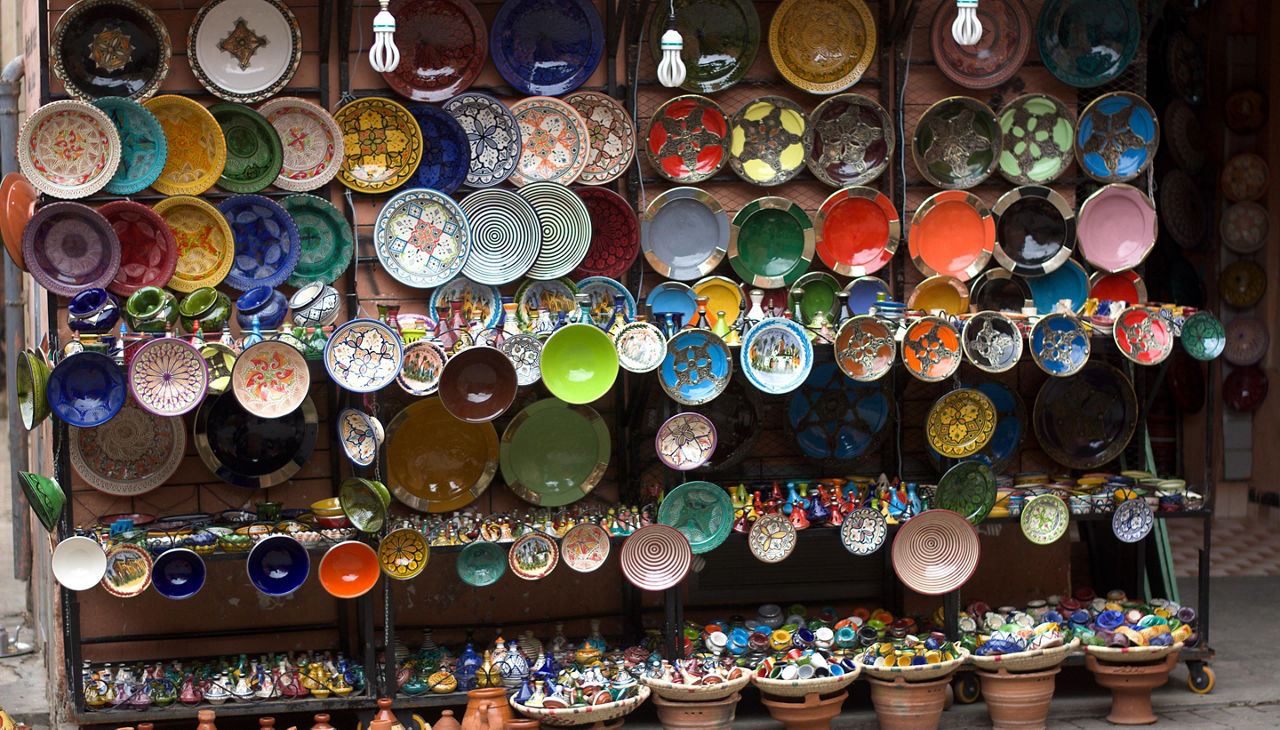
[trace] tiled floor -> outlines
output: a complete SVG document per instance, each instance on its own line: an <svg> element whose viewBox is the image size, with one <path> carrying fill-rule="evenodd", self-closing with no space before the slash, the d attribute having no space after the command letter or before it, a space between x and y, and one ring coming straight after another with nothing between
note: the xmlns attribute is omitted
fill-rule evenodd
<svg viewBox="0 0 1280 730"><path fill-rule="evenodd" d="M1256 514L1250 517L1235 519L1214 518L1212 525L1211 576L1280 576L1280 523L1266 514ZM1203 522L1199 520L1169 520L1168 525L1170 542L1174 557L1175 574L1179 577L1195 576L1198 550L1203 542Z"/></svg>

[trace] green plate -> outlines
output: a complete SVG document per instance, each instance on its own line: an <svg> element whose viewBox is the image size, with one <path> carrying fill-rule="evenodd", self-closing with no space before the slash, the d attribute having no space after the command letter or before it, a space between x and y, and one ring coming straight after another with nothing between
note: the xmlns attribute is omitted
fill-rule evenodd
<svg viewBox="0 0 1280 730"><path fill-rule="evenodd" d="M579 323L564 326L554 332L543 345L540 357L541 379L553 396L571 404L585 404L594 402L607 394L616 380L619 367L618 353L611 337L594 324Z"/></svg>
<svg viewBox="0 0 1280 730"><path fill-rule="evenodd" d="M943 99L930 106L919 118L913 137L912 152L917 169L927 181L939 187L949 189L969 189L986 180L996 168L1001 155L1003 135L1000 123L989 106L972 97L956 96Z"/></svg>
<svg viewBox="0 0 1280 730"><path fill-rule="evenodd" d="M750 287L775 288L791 285L807 270L813 258L815 247L815 237L812 222L802 208L786 198L771 196L757 199L740 210L735 216L731 225L729 255L732 269Z"/></svg>
<svg viewBox="0 0 1280 730"><path fill-rule="evenodd" d="M1184 348L1191 357L1203 361L1212 360L1223 353L1226 343L1226 332L1221 322L1209 311L1200 311L1187 318L1183 325L1181 333L1181 341Z"/></svg>
<svg viewBox="0 0 1280 730"><path fill-rule="evenodd" d="M681 57L686 69L686 76L681 88L696 93L712 93L728 88L742 79L752 66L761 41L760 20L754 5L750 0L674 0L674 3L661 2L651 16L648 35L651 57L656 65L662 58L660 40L665 31L670 7L674 7L677 29L683 38Z"/></svg>
<svg viewBox="0 0 1280 730"><path fill-rule="evenodd" d="M301 243L301 251L296 267L287 282L290 286L300 288L314 281L332 283L346 270L352 259L354 240L350 224L338 209L327 200L313 195L292 195L280 201L297 226Z"/></svg>
<svg viewBox="0 0 1280 730"><path fill-rule="evenodd" d="M811 272L800 277L792 286L788 294L788 310L794 314L798 302L803 320L802 324L806 326L813 324L814 318L820 311L828 316L828 321L834 325L839 305L837 294L842 288L834 276L825 272ZM796 292L802 292L798 298Z"/></svg>
<svg viewBox="0 0 1280 730"><path fill-rule="evenodd" d="M500 465L503 478L514 492L523 499L538 506L555 507L571 504L592 491L604 475L609 462L612 445L607 426L596 411L588 406L568 404L553 398L535 402L516 415L504 432L500 444Z"/></svg>
<svg viewBox="0 0 1280 730"><path fill-rule="evenodd" d="M208 111L214 116L222 130L226 145L226 162L217 184L226 191L238 193L254 193L263 190L275 180L281 171L283 163L283 153L281 141L277 132L264 116L246 106L230 103L219 103L209 107Z"/></svg>
<svg viewBox="0 0 1280 730"><path fill-rule="evenodd" d="M54 479L37 474L19 471L18 473L21 478L21 486L29 504L43 526L51 533L55 530L66 500L65 494L59 484Z"/></svg>
<svg viewBox="0 0 1280 730"><path fill-rule="evenodd" d="M947 471L938 483L932 507L953 511L965 517L970 523L977 525L985 519L996 502L997 492L994 473L986 465L976 461L966 461L958 464Z"/></svg>
<svg viewBox="0 0 1280 730"><path fill-rule="evenodd" d="M468 544L459 555L457 562L457 570L460 578L469 585L481 587L493 584L506 572L508 560L505 551L496 543L479 541Z"/></svg>
<svg viewBox="0 0 1280 730"><path fill-rule="evenodd" d="M707 553L724 542L731 530L734 518L734 507L727 491L719 486L705 481L691 481L683 484L668 493L659 507L658 522L675 528L688 538L693 554Z"/></svg>
<svg viewBox="0 0 1280 730"><path fill-rule="evenodd" d="M1028 500L1021 510L1020 526L1025 537L1033 543L1043 545L1052 544L1064 535L1069 525L1070 513L1067 505L1062 498L1052 494L1042 494Z"/></svg>

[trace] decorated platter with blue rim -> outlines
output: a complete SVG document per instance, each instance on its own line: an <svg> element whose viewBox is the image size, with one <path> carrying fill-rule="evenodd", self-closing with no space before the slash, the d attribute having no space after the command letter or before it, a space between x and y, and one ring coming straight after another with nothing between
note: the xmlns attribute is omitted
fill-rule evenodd
<svg viewBox="0 0 1280 730"><path fill-rule="evenodd" d="M467 91L452 97L441 106L457 121L466 134L470 148L470 159L465 179L467 185L474 188L492 187L507 179L517 167L523 146L517 121L507 106L491 95L475 91Z"/></svg>
<svg viewBox="0 0 1280 730"><path fill-rule="evenodd" d="M772 317L763 320L751 328L744 340L741 349L741 365L749 382L764 393L781 394L791 392L804 383L813 366L813 347L802 326L790 319L779 317Z"/></svg>
<svg viewBox="0 0 1280 730"><path fill-rule="evenodd" d="M1116 537L1125 543L1133 543L1143 540L1150 532L1154 523L1154 516L1152 508L1147 503L1144 498L1131 498L1123 502L1115 509L1112 518L1112 530Z"/></svg>
<svg viewBox="0 0 1280 730"><path fill-rule="evenodd" d="M458 275L466 264L471 248L470 228L464 213L457 203L445 193L425 188L415 188L397 193L382 208L375 223L374 234L375 253L384 268L395 280L415 288L438 287Z"/></svg>
<svg viewBox="0 0 1280 730"><path fill-rule="evenodd" d="M590 311L594 322L599 326L607 326L612 318L615 310L615 297L622 296L624 300L624 310L627 321L635 320L637 308L634 296L617 280L602 276L591 276L577 281L578 293L590 295Z"/></svg>
<svg viewBox="0 0 1280 730"><path fill-rule="evenodd" d="M1118 91L1100 96L1088 105L1080 115L1075 134L1074 152L1081 169L1092 179L1105 183L1125 182L1138 176L1150 166L1157 152L1160 137L1157 116L1145 99L1132 93Z"/></svg>
<svg viewBox="0 0 1280 730"><path fill-rule="evenodd" d="M1090 337L1083 324L1076 317L1063 313L1046 315L1033 327L1030 337L1031 351L1036 364L1048 374L1057 377L1064 377L1075 374L1088 362L1091 350Z"/></svg>
<svg viewBox="0 0 1280 730"><path fill-rule="evenodd" d="M374 392L396 380L403 362L403 344L398 333L382 322L372 319L362 318L352 320L338 327L328 339L324 354L325 367L332 379L342 388L355 392Z"/></svg>

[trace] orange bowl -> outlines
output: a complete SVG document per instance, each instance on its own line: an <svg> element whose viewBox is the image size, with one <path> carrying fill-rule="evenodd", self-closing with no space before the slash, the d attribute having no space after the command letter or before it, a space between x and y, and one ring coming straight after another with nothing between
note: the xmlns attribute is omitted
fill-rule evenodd
<svg viewBox="0 0 1280 730"><path fill-rule="evenodd" d="M334 597L347 599L358 597L366 593L376 585L380 572L376 551L367 544L357 541L346 541L337 544L328 550L320 562L319 571L319 579L325 590Z"/></svg>

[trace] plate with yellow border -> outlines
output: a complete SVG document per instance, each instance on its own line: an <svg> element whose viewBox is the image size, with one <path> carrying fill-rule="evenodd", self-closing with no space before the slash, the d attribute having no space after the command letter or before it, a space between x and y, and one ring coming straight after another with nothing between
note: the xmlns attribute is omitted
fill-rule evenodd
<svg viewBox="0 0 1280 730"><path fill-rule="evenodd" d="M804 91L819 94L830 94L842 91L855 84L868 69L875 56L877 37L875 21L868 6L861 0L784 0L772 17L769 30L769 50L776 67L785 80Z"/></svg>

